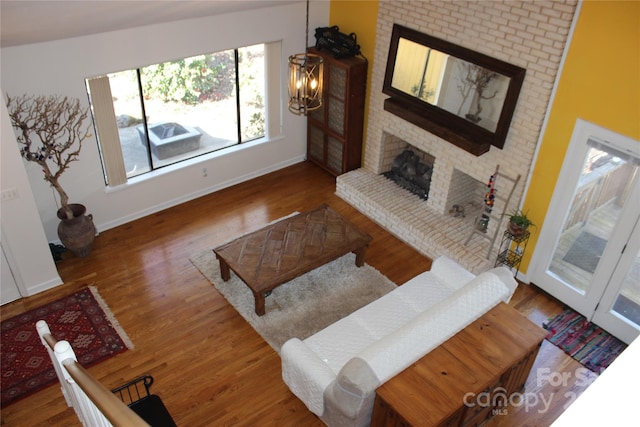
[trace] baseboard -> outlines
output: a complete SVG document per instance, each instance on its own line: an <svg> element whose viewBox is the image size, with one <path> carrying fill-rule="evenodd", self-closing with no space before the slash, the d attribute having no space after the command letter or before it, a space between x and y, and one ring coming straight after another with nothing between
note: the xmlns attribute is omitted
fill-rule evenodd
<svg viewBox="0 0 640 427"><path fill-rule="evenodd" d="M181 204L232 186L267 174L301 162L305 160L305 156L301 156L290 159L286 161L270 165L267 167L241 176L237 176L231 179L203 189L175 198L115 220L99 224L95 224L98 232L102 232L144 217Z"/></svg>
<svg viewBox="0 0 640 427"><path fill-rule="evenodd" d="M31 296L44 291L54 288L63 284L64 283L60 277L56 275L56 277L50 279L44 282L42 282L28 288L27 289L27 296Z"/></svg>

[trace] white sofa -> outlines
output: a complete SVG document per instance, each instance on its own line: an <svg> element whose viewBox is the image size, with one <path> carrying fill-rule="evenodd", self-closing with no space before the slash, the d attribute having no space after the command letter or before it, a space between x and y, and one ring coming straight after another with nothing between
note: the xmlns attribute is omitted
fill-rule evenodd
<svg viewBox="0 0 640 427"><path fill-rule="evenodd" d="M281 349L283 379L294 394L303 401L308 408L329 426L367 426L370 422L376 388L400 372L464 328L500 302L508 302L517 285L510 271L501 266L475 276L447 257L440 257L433 262L431 270L417 276L401 286L304 340L293 338L286 342Z"/></svg>

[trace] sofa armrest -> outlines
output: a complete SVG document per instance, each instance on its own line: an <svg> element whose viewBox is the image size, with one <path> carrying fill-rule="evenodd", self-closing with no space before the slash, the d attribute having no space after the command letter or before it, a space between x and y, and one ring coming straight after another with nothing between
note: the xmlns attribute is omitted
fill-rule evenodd
<svg viewBox="0 0 640 427"><path fill-rule="evenodd" d="M460 289L470 281L476 277L475 275L451 259L445 256L440 256L432 262L430 272L435 275L439 282L454 290Z"/></svg>
<svg viewBox="0 0 640 427"><path fill-rule="evenodd" d="M324 409L324 391L336 378L335 374L324 361L319 358L307 345L297 338L292 338L283 344L281 348L280 354L282 361L282 372L283 380L294 394L303 401L310 411L319 416L323 415Z"/></svg>
<svg viewBox="0 0 640 427"><path fill-rule="evenodd" d="M509 291L509 295L502 300L506 303L510 303L509 302L518 285L518 282L514 278L512 272L508 268L503 266L498 266L487 271L494 274L505 284Z"/></svg>
<svg viewBox="0 0 640 427"><path fill-rule="evenodd" d="M369 365L362 358L354 357L345 364L337 376L336 380L325 389L325 410L322 419L328 426L344 426L363 427L369 425L376 389L381 383Z"/></svg>

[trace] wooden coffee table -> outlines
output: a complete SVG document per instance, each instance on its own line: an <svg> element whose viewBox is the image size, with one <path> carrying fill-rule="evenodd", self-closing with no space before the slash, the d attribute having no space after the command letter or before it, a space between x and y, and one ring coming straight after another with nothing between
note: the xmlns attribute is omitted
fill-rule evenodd
<svg viewBox="0 0 640 427"><path fill-rule="evenodd" d="M308 212L297 214L277 222L218 247L213 250L220 263L221 276L224 281L230 280L230 269L237 274L253 293L255 301L255 312L260 316L265 315L265 295L275 288L299 276L351 252L356 254L355 264L359 267L364 264L365 254L372 237L362 231L328 206L323 205Z"/></svg>

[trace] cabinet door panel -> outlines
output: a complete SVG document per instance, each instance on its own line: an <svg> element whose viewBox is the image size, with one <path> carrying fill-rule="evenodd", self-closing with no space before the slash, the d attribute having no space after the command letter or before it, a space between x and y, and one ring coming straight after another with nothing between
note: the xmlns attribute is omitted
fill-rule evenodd
<svg viewBox="0 0 640 427"><path fill-rule="evenodd" d="M308 147L308 157L313 160L321 162L324 162L324 133L321 129L314 126L309 126Z"/></svg>
<svg viewBox="0 0 640 427"><path fill-rule="evenodd" d="M344 135L344 127L345 107L344 103L337 102L336 100L330 98L328 107L329 113L329 118L328 123L331 130L342 136Z"/></svg>
<svg viewBox="0 0 640 427"><path fill-rule="evenodd" d="M339 174L342 170L343 156L343 145L338 139L331 137L328 138L327 157L327 163L329 168L335 172Z"/></svg>
<svg viewBox="0 0 640 427"><path fill-rule="evenodd" d="M329 96L334 97L343 102L346 98L347 73L346 69L334 65L329 68Z"/></svg>

